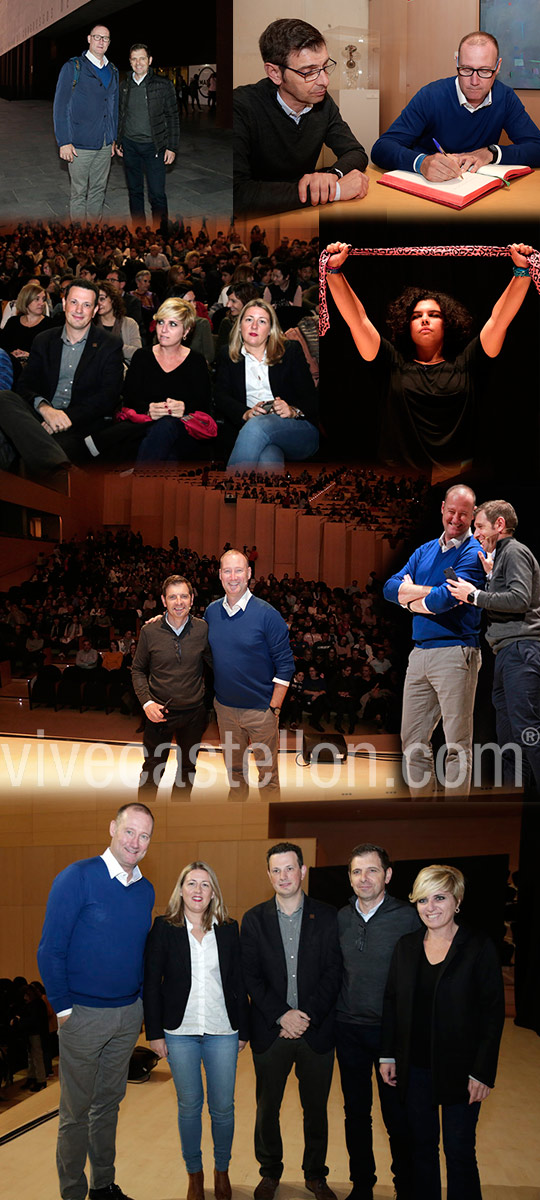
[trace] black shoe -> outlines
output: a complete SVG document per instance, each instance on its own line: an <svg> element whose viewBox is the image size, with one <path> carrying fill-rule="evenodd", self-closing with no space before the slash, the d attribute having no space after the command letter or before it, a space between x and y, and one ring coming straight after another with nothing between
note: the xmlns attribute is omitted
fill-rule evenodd
<svg viewBox="0 0 540 1200"><path fill-rule="evenodd" d="M35 1081L31 1085L29 1089L30 1092L35 1093L39 1092L47 1087L46 1081L40 1082Z"/></svg>
<svg viewBox="0 0 540 1200"><path fill-rule="evenodd" d="M372 1187L365 1189L353 1184L353 1188L345 1200L374 1200Z"/></svg>
<svg viewBox="0 0 540 1200"><path fill-rule="evenodd" d="M255 1200L272 1200L279 1185L279 1179L267 1177L262 1177L259 1183L253 1192Z"/></svg>
<svg viewBox="0 0 540 1200"><path fill-rule="evenodd" d="M102 1188L90 1188L89 1193L89 1200L132 1200L120 1188L116 1183L112 1183L107 1186Z"/></svg>
<svg viewBox="0 0 540 1200"><path fill-rule="evenodd" d="M305 1179L305 1188L309 1190L315 1195L316 1200L337 1200L335 1194L330 1188L325 1178L319 1178L317 1179Z"/></svg>
<svg viewBox="0 0 540 1200"><path fill-rule="evenodd" d="M311 727L320 733L324 733L325 732L323 727L319 722L311 721Z"/></svg>

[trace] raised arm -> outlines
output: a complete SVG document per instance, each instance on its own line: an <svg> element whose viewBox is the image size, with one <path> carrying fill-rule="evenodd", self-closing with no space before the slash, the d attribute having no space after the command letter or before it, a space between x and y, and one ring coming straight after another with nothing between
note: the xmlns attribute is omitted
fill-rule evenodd
<svg viewBox="0 0 540 1200"><path fill-rule="evenodd" d="M368 317L363 305L341 272L334 274L330 272L327 276L327 284L340 313L348 325L360 355L367 361L373 361L378 353L381 339L380 335ZM328 261L328 266L331 271L342 267L346 261L349 253L349 247L345 243L337 242L328 245L327 249L331 256Z"/></svg>
<svg viewBox="0 0 540 1200"><path fill-rule="evenodd" d="M508 327L523 303L531 282L529 275L513 275L512 279L493 308L491 315L481 331L480 340L485 353L492 358L496 357L502 348ZM511 255L514 266L520 270L528 270L528 257L533 251L533 247L522 243L518 244L514 243L511 248Z"/></svg>

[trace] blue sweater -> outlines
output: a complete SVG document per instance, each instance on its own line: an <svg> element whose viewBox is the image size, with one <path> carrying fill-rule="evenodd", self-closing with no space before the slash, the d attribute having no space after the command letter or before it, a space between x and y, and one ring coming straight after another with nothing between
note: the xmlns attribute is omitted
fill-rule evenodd
<svg viewBox="0 0 540 1200"><path fill-rule="evenodd" d="M481 547L478 541L470 535L459 547L452 547L443 554L438 539L424 544L415 551L403 568L389 579L384 586L384 595L387 600L398 603L398 590L404 577L407 573L416 585L431 586L432 590L425 598L425 603L431 614L413 614L413 640L415 646L427 649L456 645L479 646L481 612L475 605L462 605L452 597L447 587L444 569L452 567L458 576L471 582L471 588L483 588L485 584L485 574L478 558Z"/></svg>
<svg viewBox="0 0 540 1200"><path fill-rule="evenodd" d="M523 105L512 89L495 80L491 92L492 104L473 113L459 105L454 77L431 82L419 90L388 129L373 146L371 156L374 164L387 170L399 169L412 171L415 158L421 153L430 155L437 152L433 142L434 136L447 152L467 152L498 143L503 129L513 144L501 147L501 163L540 167L540 131L528 115Z"/></svg>
<svg viewBox="0 0 540 1200"><path fill-rule="evenodd" d="M78 78L74 59L70 59L61 69L54 98L53 113L55 136L59 146L73 144L76 148L98 150L105 143L110 146L116 137L118 124L118 71L110 61L104 68L96 68L84 53L77 61L79 65Z"/></svg>
<svg viewBox="0 0 540 1200"><path fill-rule="evenodd" d="M90 1007L112 1008L130 1005L142 994L143 954L154 902L154 888L144 878L126 887L116 879L111 879L106 865L100 856L74 862L57 876L50 891L43 930L38 952L38 965L48 998L55 1011L59 1012L78 1004Z"/></svg>
<svg viewBox="0 0 540 1200"><path fill-rule="evenodd" d="M263 710L269 707L273 691L273 677L289 682L294 673L294 661L290 645L288 628L282 617L270 604L252 595L245 609L229 617L225 610L221 599L210 604L204 615L209 627L209 642L213 657L216 700L227 706Z"/></svg>

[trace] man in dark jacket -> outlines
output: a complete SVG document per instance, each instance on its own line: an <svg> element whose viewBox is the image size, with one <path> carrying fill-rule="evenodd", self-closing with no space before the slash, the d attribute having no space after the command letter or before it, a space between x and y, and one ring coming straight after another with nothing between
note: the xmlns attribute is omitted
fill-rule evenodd
<svg viewBox="0 0 540 1200"><path fill-rule="evenodd" d="M348 1200L372 1200L376 1179L372 1140L372 1074L375 1067L382 1114L390 1142L397 1200L413 1200L412 1170L404 1111L393 1090L383 1084L378 1068L384 991L394 946L403 935L420 928L420 919L412 906L394 898L385 891L393 873L388 855L382 847L366 843L353 848L348 864L349 878L354 894L338 915L339 936L343 962L343 982L336 1009L336 1047L345 1107L345 1132L353 1187Z"/></svg>
<svg viewBox="0 0 540 1200"><path fill-rule="evenodd" d="M91 437L113 414L119 403L123 374L122 340L92 323L98 307L98 287L85 279L73 279L63 299L65 324L50 328L37 335L32 345L28 361L18 381L18 392L0 391L0 429L32 473L43 475L76 463L85 464L96 452Z"/></svg>
<svg viewBox="0 0 540 1200"><path fill-rule="evenodd" d="M197 753L207 722L205 696L204 665L212 667L212 657L208 642L208 626L204 620L190 616L194 597L192 585L183 576L173 575L164 580L161 600L166 610L161 619L155 618L143 626L132 667L132 683L145 715L145 726L143 738L145 758L139 786L141 793L155 793L167 762L172 739L176 738L179 761L174 788L182 789L181 799L189 800L194 778Z"/></svg>
<svg viewBox="0 0 540 1200"><path fill-rule="evenodd" d="M368 161L365 151L341 116L335 103L327 93L328 78L336 64L329 56L323 35L313 26L302 20L284 18L271 22L258 41L267 77L254 84L236 88L234 94L234 206L237 213L249 211L278 212L306 205L317 205L340 199L361 199L368 191L368 179L364 172ZM324 144L337 156L333 166L317 169L316 164Z"/></svg>
<svg viewBox="0 0 540 1200"><path fill-rule="evenodd" d="M300 846L283 841L267 851L268 874L276 897L256 906L244 915L241 931L242 962L246 987L251 999L250 1038L257 1082L257 1110L255 1132L255 1153L260 1165L261 1179L254 1192L255 1200L272 1200L283 1170L283 1151L279 1118L282 1098L289 1073L294 1064L304 1116L305 1145L303 1167L306 1187L319 1200L336 1200L326 1181L327 1121L327 1103L332 1077L334 1053L334 1012L341 981L341 971L336 910L303 894L302 883L307 871Z"/></svg>
<svg viewBox="0 0 540 1200"><path fill-rule="evenodd" d="M132 73L121 83L117 153L124 159L131 217L135 224L145 224L144 197L144 176L146 175L153 220L156 225L167 222L168 212L165 190L166 168L174 162L179 142L179 118L174 86L169 80L155 74L151 68L152 59L145 44L136 43L131 48L129 57Z"/></svg>
<svg viewBox="0 0 540 1200"><path fill-rule="evenodd" d="M71 182L70 213L72 222L101 221L108 178L116 135L118 115L118 71L105 55L111 39L107 27L99 23L93 27L88 36L89 49L79 58L72 58L62 67L56 89L53 109L54 129L61 159L67 162Z"/></svg>

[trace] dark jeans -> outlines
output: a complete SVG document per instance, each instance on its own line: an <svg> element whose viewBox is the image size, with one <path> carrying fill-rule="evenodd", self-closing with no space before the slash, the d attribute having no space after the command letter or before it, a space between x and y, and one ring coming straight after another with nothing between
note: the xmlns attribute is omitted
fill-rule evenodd
<svg viewBox="0 0 540 1200"><path fill-rule="evenodd" d="M439 1107L433 1103L431 1071L411 1066L406 1099L406 1106L411 1134L414 1169L415 1195L423 1200L441 1200L441 1184L439 1154ZM447 1174L447 1200L482 1200L480 1182L475 1151L475 1136L480 1107L479 1102L470 1105L464 1102L455 1104L449 1104L441 1106L443 1141Z"/></svg>
<svg viewBox="0 0 540 1200"><path fill-rule="evenodd" d="M540 641L536 639L520 639L510 643L496 654L492 698L496 713L497 740L500 746L513 742L523 752L523 782L526 787L534 784L540 794ZM504 782L511 785L515 784L515 756L511 750L503 753L503 774Z"/></svg>
<svg viewBox="0 0 540 1200"><path fill-rule="evenodd" d="M144 176L146 174L150 204L153 218L159 222L168 215L167 202L165 191L166 171L164 160L164 150L156 151L153 143L139 143L124 137L122 147L129 197L130 214L133 220L145 224Z"/></svg>
<svg viewBox="0 0 540 1200"><path fill-rule="evenodd" d="M176 776L176 785L185 788L185 798L189 799L195 774L196 756L192 751L194 746L198 747L205 730L207 722L205 706L201 704L197 708L171 713L165 722L153 722L146 718L143 739L145 757L138 790L156 790L165 769L171 744L175 738L180 756Z"/></svg>
<svg viewBox="0 0 540 1200"><path fill-rule="evenodd" d="M327 1104L333 1070L334 1050L317 1055L303 1039L286 1039L278 1036L268 1050L263 1053L253 1053L256 1081L257 1109L255 1131L255 1153L260 1166L260 1176L279 1179L283 1171L283 1149L279 1119L280 1107L288 1076L294 1064L303 1112L305 1146L302 1167L305 1179L325 1178L328 1173L326 1158L328 1137Z"/></svg>
<svg viewBox="0 0 540 1200"><path fill-rule="evenodd" d="M383 1119L389 1138L392 1157L391 1169L394 1179L398 1200L413 1200L412 1167L406 1111L395 1089L384 1083L379 1070L380 1026L359 1025L338 1021L336 1025L336 1051L344 1100L346 1142L349 1155L350 1175L355 1191L369 1199L377 1179L372 1140L372 1075L375 1070Z"/></svg>

